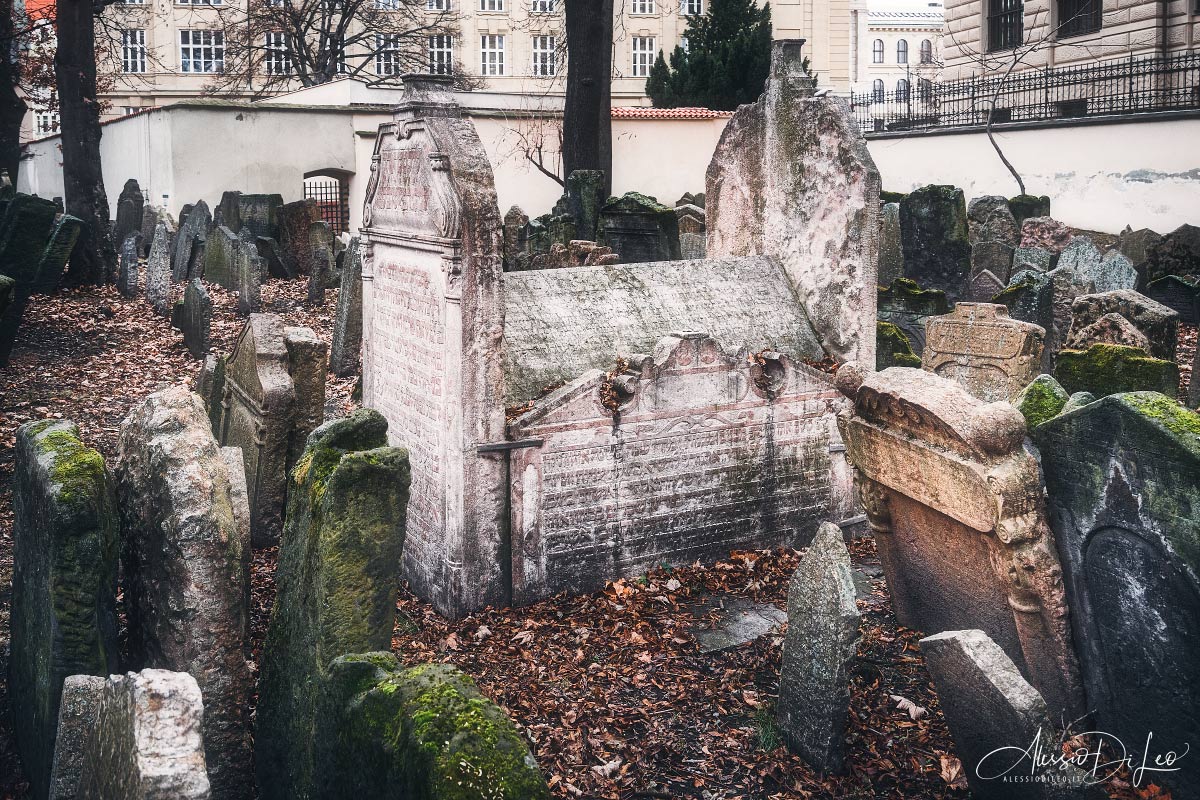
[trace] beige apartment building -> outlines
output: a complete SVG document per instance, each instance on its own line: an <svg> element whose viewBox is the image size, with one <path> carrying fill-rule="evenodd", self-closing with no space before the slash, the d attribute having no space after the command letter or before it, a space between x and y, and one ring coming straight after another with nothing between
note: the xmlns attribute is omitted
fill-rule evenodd
<svg viewBox="0 0 1200 800"><path fill-rule="evenodd" d="M911 88L916 89L937 78L941 69L941 44L943 24L943 6L941 0L869 0L866 15L855 13L855 20L858 30L852 90L856 94L870 93L881 98L888 92L904 93Z"/></svg>

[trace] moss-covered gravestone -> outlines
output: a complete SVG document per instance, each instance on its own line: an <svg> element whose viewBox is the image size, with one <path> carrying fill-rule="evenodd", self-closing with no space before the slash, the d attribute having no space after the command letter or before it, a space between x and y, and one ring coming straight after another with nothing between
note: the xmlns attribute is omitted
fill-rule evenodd
<svg viewBox="0 0 1200 800"><path fill-rule="evenodd" d="M653 198L634 192L630 192L603 205L599 211L599 240L621 256L621 263L655 262L681 259L677 218L674 210L659 203Z"/></svg>
<svg viewBox="0 0 1200 800"><path fill-rule="evenodd" d="M951 308L945 292L933 289L924 289L912 280L897 278L887 287L878 288L877 321L893 324L899 328L909 342L916 356L922 355L926 339L925 321L928 317L948 314Z"/></svg>
<svg viewBox="0 0 1200 800"><path fill-rule="evenodd" d="M926 288L944 291L951 303L968 296L971 258L966 202L962 190L949 185L928 185L911 192L900 203L900 216L905 276Z"/></svg>
<svg viewBox="0 0 1200 800"><path fill-rule="evenodd" d="M880 370L895 366L921 368L921 358L915 354L908 339L898 326L892 323L880 321L877 325L876 352L876 369Z"/></svg>
<svg viewBox="0 0 1200 800"><path fill-rule="evenodd" d="M549 797L549 790L525 741L502 709L482 696L472 680L453 666L440 664L401 669L392 653L379 652L339 657L330 665L323 693L317 731L317 782L311 797L327 800L351 797L405 800L536 800Z"/></svg>
<svg viewBox="0 0 1200 800"><path fill-rule="evenodd" d="M1023 415L1030 430L1056 416L1061 412L1069 398L1069 393L1050 375L1042 373L1017 394L1012 403Z"/></svg>
<svg viewBox="0 0 1200 800"><path fill-rule="evenodd" d="M1009 198L1008 204L1019 227L1027 219L1037 217L1046 217L1050 215L1051 203L1049 196L1037 196L1024 194Z"/></svg>
<svg viewBox="0 0 1200 800"><path fill-rule="evenodd" d="M342 377L352 375L360 369L363 323L362 278L362 249L356 236L350 240L335 315L329 367L331 372Z"/></svg>
<svg viewBox="0 0 1200 800"><path fill-rule="evenodd" d="M1133 763L1160 766L1154 759L1172 749L1179 755L1190 745L1194 755L1200 709L1200 686L1195 673L1200 660L1200 450L1200 415L1153 391L1108 396L1041 425L1031 433L1041 455L1049 502L1050 521L1060 553L1075 639L1090 708L1095 712L1095 729L1111 733L1136 755ZM1200 781L1200 762L1190 756L1177 760L1178 772L1154 772L1146 777L1174 788L1174 797L1195 797ZM1140 757L1149 742L1149 761Z"/></svg>
<svg viewBox="0 0 1200 800"><path fill-rule="evenodd" d="M105 675L118 669L116 601L118 523L111 483L99 452L85 447L73 422L47 420L25 424L17 430L14 493L14 557L9 684L18 748L35 798L46 798L49 787L63 680L75 674Z"/></svg>
<svg viewBox="0 0 1200 800"><path fill-rule="evenodd" d="M1094 344L1086 350L1064 350L1058 354L1055 376L1069 394L1081 391L1089 392L1097 397L1124 392L1141 391L1156 391L1174 397L1178 393L1179 371L1175 362L1152 358L1143 349L1111 344Z"/></svg>
<svg viewBox="0 0 1200 800"><path fill-rule="evenodd" d="M276 574L278 591L263 653L256 731L256 754L259 788L265 800L287 800L310 797L314 781L314 731L319 693L330 661L345 654L390 650L403 543L410 476L407 451L386 446L387 421L375 411L365 410L323 425L312 432L303 456L291 475L286 521Z"/></svg>

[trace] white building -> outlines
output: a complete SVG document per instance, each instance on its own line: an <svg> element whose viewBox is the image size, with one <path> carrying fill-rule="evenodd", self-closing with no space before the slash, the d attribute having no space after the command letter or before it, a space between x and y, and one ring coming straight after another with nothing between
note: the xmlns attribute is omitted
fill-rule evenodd
<svg viewBox="0 0 1200 800"><path fill-rule="evenodd" d="M941 0L869 0L866 18L858 20L860 46L856 53L856 75L852 91L857 94L873 93L880 96L886 93L902 93L922 86L921 81L935 81L941 68L941 51L943 24L943 8Z"/></svg>

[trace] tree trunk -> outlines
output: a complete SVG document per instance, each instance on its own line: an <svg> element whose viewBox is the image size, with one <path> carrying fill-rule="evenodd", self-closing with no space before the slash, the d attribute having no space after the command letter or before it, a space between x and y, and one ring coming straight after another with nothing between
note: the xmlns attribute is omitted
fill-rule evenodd
<svg viewBox="0 0 1200 800"><path fill-rule="evenodd" d="M89 0L58 0L56 21L57 45L55 68L60 108L65 210L85 223L70 259L67 279L74 284L98 284L115 275L116 259L100 157L100 104L97 96L94 15L98 8Z"/></svg>
<svg viewBox="0 0 1200 800"><path fill-rule="evenodd" d="M5 50L0 56L0 168L7 171L13 185L16 186L20 160L20 130L27 108L24 101L16 90L20 76L15 37L14 0L0 0L0 46Z"/></svg>
<svg viewBox="0 0 1200 800"><path fill-rule="evenodd" d="M605 195L611 194L612 172L611 116L611 85L613 38L613 0L566 0L565 13L568 59L562 154L565 178L577 170L599 170L605 173Z"/></svg>

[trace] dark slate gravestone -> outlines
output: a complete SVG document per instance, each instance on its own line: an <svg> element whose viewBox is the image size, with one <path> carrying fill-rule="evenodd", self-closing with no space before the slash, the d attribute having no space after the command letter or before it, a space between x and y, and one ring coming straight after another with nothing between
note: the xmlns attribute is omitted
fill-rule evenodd
<svg viewBox="0 0 1200 800"><path fill-rule="evenodd" d="M575 170L566 179L566 194L568 209L574 221L577 238L596 241L601 208L605 203L607 194L605 190L605 172L597 170Z"/></svg>
<svg viewBox="0 0 1200 800"><path fill-rule="evenodd" d="M904 264L900 226L900 212L898 203L887 203L882 206L881 221L880 258L878 274L879 286L890 286L895 279L903 277Z"/></svg>
<svg viewBox="0 0 1200 800"><path fill-rule="evenodd" d="M1144 277L1147 284L1167 275L1173 275L1200 281L1200 227L1188 224L1184 224L1164 237L1158 242L1149 247L1147 264L1144 273Z"/></svg>
<svg viewBox="0 0 1200 800"><path fill-rule="evenodd" d="M915 354L908 338L900 328L890 322L878 321L877 326L876 349L876 370L880 370L895 366L921 368L921 358Z"/></svg>
<svg viewBox="0 0 1200 800"><path fill-rule="evenodd" d="M657 262L680 259L678 224L674 210L660 204L654 199L631 191L619 199L607 203L600 210L599 239L621 257L621 263Z"/></svg>
<svg viewBox="0 0 1200 800"><path fill-rule="evenodd" d="M905 276L924 288L944 291L951 303L967 296L969 289L971 255L965 199L962 191L954 186L928 185L908 194L900 203L900 217Z"/></svg>
<svg viewBox="0 0 1200 800"><path fill-rule="evenodd" d="M145 297L159 315L166 316L170 308L171 290L171 273L170 236L166 222L160 221L156 228L146 264Z"/></svg>
<svg viewBox="0 0 1200 800"><path fill-rule="evenodd" d="M202 200L187 209L186 217L181 214L181 220L174 244L174 251L171 263L171 277L174 282L182 282L195 277L201 277L205 260L205 248L209 229L212 225L212 218L206 203Z"/></svg>
<svg viewBox="0 0 1200 800"><path fill-rule="evenodd" d="M49 420L25 424L17 430L14 509L11 661L8 678L18 748L35 797L46 798L50 779L63 680L74 674L106 675L118 669L116 598L118 523L113 487L100 454L81 443L78 428L71 422Z"/></svg>
<svg viewBox="0 0 1200 800"><path fill-rule="evenodd" d="M311 246L309 232L312 223L320 219L315 200L310 199L284 204L279 211L279 231L278 240L288 276L308 275L311 268Z"/></svg>
<svg viewBox="0 0 1200 800"><path fill-rule="evenodd" d="M1200 798L1200 759L1196 758L1200 715L1200 684L1194 671L1200 662L1200 428L1200 416L1160 394L1141 392L1106 397L1041 425L1031 433L1041 455L1049 501L1050 522L1058 547L1089 706L1095 712L1096 728L1113 733L1138 756L1148 743L1150 759L1172 750L1179 754L1190 745L1192 753L1178 761L1179 772L1151 772L1152 781L1172 787L1176 798Z"/></svg>
<svg viewBox="0 0 1200 800"><path fill-rule="evenodd" d="M1008 200L1000 196L983 196L973 199L968 208L968 223L971 246L971 271L970 298L977 301L986 302L1006 285L1012 268L1014 249L1020 241L1019 226L1010 210ZM980 281L980 275L990 273L990 281Z"/></svg>
<svg viewBox="0 0 1200 800"><path fill-rule="evenodd" d="M119 293L126 298L132 298L137 296L139 291L139 258L142 251L142 237L140 232L134 232L125 239L121 247L117 285Z"/></svg>
<svg viewBox="0 0 1200 800"><path fill-rule="evenodd" d="M506 271L513 271L516 267L517 259L520 254L525 251L525 239L529 218L520 207L513 205L504 217L503 250L504 262Z"/></svg>
<svg viewBox="0 0 1200 800"><path fill-rule="evenodd" d="M204 252L204 266L203 273L204 279L228 289L235 289L234 267L235 251L240 240L236 233L224 225L217 225L208 236Z"/></svg>
<svg viewBox="0 0 1200 800"><path fill-rule="evenodd" d="M284 205L281 194L246 194L236 191L228 191L223 193L218 209L215 213L219 214L221 223L237 234L247 229L252 237L274 238L278 236L280 211Z"/></svg>
<svg viewBox="0 0 1200 800"><path fill-rule="evenodd" d="M33 287L34 293L47 294L56 290L83 227L83 221L70 215L62 215L57 221L39 261L37 269L37 278Z"/></svg>
<svg viewBox="0 0 1200 800"><path fill-rule="evenodd" d="M208 351L210 344L210 335L213 304L206 289L199 279L193 279L187 286L184 293L182 318L180 327L183 334L185 346L194 358L203 358Z"/></svg>
<svg viewBox="0 0 1200 800"><path fill-rule="evenodd" d="M355 373L359 369L362 338L362 257L359 238L355 237L351 241L348 251L347 264L343 272L335 317L330 358L330 371L339 376L344 377Z"/></svg>
<svg viewBox="0 0 1200 800"><path fill-rule="evenodd" d="M298 275L289 271L289 261L284 258L281 248L275 239L264 237L256 237L255 244L258 256L263 259L266 275L272 278L294 278Z"/></svg>
<svg viewBox="0 0 1200 800"><path fill-rule="evenodd" d="M1040 217L1050 217L1051 202L1049 196L1036 196L1023 194L1008 199L1008 203L1017 224L1019 228L1026 219Z"/></svg>
<svg viewBox="0 0 1200 800"><path fill-rule="evenodd" d="M123 243L132 234L142 229L145 199L137 181L132 178L126 181L117 201L116 218L113 231L115 242Z"/></svg>
<svg viewBox="0 0 1200 800"><path fill-rule="evenodd" d="M1153 281L1146 287L1144 294L1156 302L1172 309L1179 315L1179 322L1192 325L1200 324L1200 282L1170 275Z"/></svg>
<svg viewBox="0 0 1200 800"><path fill-rule="evenodd" d="M250 234L245 229L233 246L232 275L234 286L238 293L238 310L240 314L245 315L258 311L261 305L261 282L266 273L265 261L258 254L256 244L249 238Z"/></svg>
<svg viewBox="0 0 1200 800"><path fill-rule="evenodd" d="M926 337L924 320L931 316L940 316L950 312L946 294L939 290L925 290L909 279L897 278L888 288L879 288L878 295L877 317L879 321L893 324L901 330L910 343L913 353L920 356L923 351Z"/></svg>
<svg viewBox="0 0 1200 800"><path fill-rule="evenodd" d="M36 270L43 252L52 233L58 209L51 201L28 195L18 194L10 201L0 222L0 273L9 275L21 285L31 285L37 280Z"/></svg>

